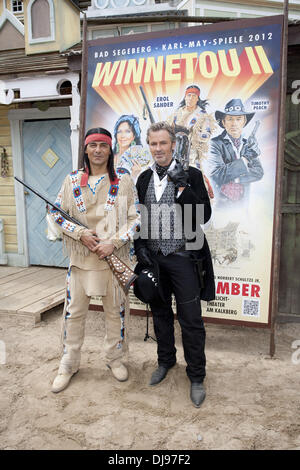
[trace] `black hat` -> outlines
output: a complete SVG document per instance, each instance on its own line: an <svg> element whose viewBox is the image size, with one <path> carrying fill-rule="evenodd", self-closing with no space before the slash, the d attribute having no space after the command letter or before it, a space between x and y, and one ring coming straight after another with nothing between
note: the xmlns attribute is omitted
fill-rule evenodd
<svg viewBox="0 0 300 470"><path fill-rule="evenodd" d="M216 111L215 114L216 119L221 127L224 128L222 121L225 117L227 115L237 116L244 115L246 116L246 122L245 126L248 124L253 117L255 113L250 113L246 112L243 104L241 100L239 99L232 99L226 104L224 112L220 111Z"/></svg>
<svg viewBox="0 0 300 470"><path fill-rule="evenodd" d="M134 283L134 295L140 300L144 303L163 302L165 301L163 292L159 282L159 268L158 263L154 261L152 266L145 266L139 263L135 267L134 271L138 276Z"/></svg>

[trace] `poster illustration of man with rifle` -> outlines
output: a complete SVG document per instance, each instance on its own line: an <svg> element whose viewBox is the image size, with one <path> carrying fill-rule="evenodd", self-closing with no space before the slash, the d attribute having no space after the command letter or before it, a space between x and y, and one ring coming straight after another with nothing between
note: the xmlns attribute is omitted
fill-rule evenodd
<svg viewBox="0 0 300 470"><path fill-rule="evenodd" d="M216 127L216 123L212 114L208 114L206 110L209 101L200 98L201 90L197 85L192 84L187 86L184 97L181 101L177 109L167 118L167 122L174 127L175 131L178 126L186 128L189 132L189 139L191 144L190 149L190 165L197 167L199 169L203 170L203 161L207 156L210 139Z"/></svg>

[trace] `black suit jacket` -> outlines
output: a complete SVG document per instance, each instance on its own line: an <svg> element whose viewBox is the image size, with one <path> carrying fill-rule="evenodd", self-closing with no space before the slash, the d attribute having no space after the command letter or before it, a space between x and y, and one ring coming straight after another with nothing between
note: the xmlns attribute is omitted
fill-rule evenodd
<svg viewBox="0 0 300 470"><path fill-rule="evenodd" d="M186 204L187 205L192 208L192 232L202 230L200 226L197 227L196 208L198 204L204 204L204 220L200 223L205 223L210 219L211 211L210 201L206 189L201 171L193 167L189 167L189 186L186 187L178 198L175 198L174 202L180 204L182 208L182 212L183 224ZM196 252L197 258L202 259L203 261L203 268L206 274L205 279L205 286L201 291L201 299L209 301L215 299L215 287L213 267L209 248L205 235L203 247ZM140 204L144 204L146 194L153 171L149 168L142 173L139 177L136 185ZM147 246L147 240L138 237L134 242L136 252L143 246ZM196 238L187 240L190 244L196 239Z"/></svg>

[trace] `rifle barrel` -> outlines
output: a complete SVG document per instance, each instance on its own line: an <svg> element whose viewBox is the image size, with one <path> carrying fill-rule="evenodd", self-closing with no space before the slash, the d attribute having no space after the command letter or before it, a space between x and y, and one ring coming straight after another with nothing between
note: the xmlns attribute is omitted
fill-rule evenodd
<svg viewBox="0 0 300 470"><path fill-rule="evenodd" d="M152 113L147 99L142 85L139 86L139 87L142 94L143 99L147 109L151 123L151 124L155 123L155 121Z"/></svg>
<svg viewBox="0 0 300 470"><path fill-rule="evenodd" d="M127 296L130 287L138 276L121 260L115 255L111 254L104 258L107 262L114 275L118 281ZM66 212L50 201L45 197L40 194L29 185L24 182L20 179L16 177L14 177L17 181L27 188L40 198L50 205L64 216L68 220L83 227L88 228L84 224L72 217ZM120 278L119 271L119 267L121 263L125 269L125 273Z"/></svg>
<svg viewBox="0 0 300 470"><path fill-rule="evenodd" d="M48 200L45 196L41 195L38 191L34 189L23 181L17 177L13 177L20 183L32 192L37 196L63 215L66 219L78 225L88 228L82 223L76 219L72 217L66 212L55 204Z"/></svg>

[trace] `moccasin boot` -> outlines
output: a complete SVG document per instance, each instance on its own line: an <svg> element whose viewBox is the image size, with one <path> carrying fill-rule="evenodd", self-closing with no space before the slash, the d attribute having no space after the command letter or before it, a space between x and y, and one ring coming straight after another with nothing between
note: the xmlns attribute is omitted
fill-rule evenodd
<svg viewBox="0 0 300 470"><path fill-rule="evenodd" d="M112 370L111 371L114 377L120 382L127 381L129 374L128 375L128 370L125 365L121 363L116 363L118 364L107 364L107 367Z"/></svg>
<svg viewBox="0 0 300 470"><path fill-rule="evenodd" d="M73 373L61 373L59 372L53 382L51 391L54 393L57 393L63 390L68 386L71 379L77 372Z"/></svg>

